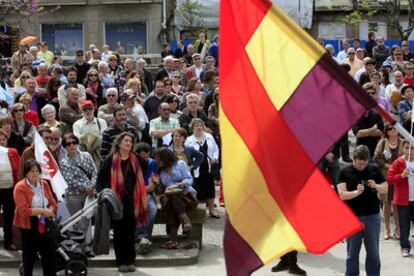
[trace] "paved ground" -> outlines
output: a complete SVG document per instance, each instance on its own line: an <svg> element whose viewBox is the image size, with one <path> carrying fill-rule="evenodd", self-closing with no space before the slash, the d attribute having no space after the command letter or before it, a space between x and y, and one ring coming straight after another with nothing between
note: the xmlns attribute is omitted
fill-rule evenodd
<svg viewBox="0 0 414 276"><path fill-rule="evenodd" d="M204 230L204 247L201 253L198 265L176 267L154 268L139 268L137 272L124 275L137 275L145 276L149 275L166 276L176 275L179 276L203 276L212 275L217 276L226 275L222 250L223 219L219 220L208 218ZM345 274L344 273L345 243L340 243L323 256L318 256L307 254L299 254L299 262L302 267L307 270L308 275L322 276L341 275ZM412 269L414 268L414 257L403 259L399 254L399 243L395 240L384 241L381 237L382 271L382 275L387 276L409 276L413 275ZM116 268L89 268L88 275L104 276L115 275L123 275L117 272ZM289 273L282 273L274 274L269 271L274 264L263 267L263 268L253 274L254 276L275 275L285 276ZM1 268L0 275L12 276L18 275L17 269L7 269ZM41 275L41 270L36 268L35 275ZM162 231L162 227L158 227L155 231ZM361 259L363 261L364 250L362 250ZM222 215L224 210L220 209ZM360 269L363 270L363 264ZM360 274L365 276L365 273Z"/></svg>
<svg viewBox="0 0 414 276"><path fill-rule="evenodd" d="M203 240L204 246L197 264L190 266L155 268L138 268L138 272L124 274L120 273L114 268L89 268L88 275L96 276L123 275L134 275L147 276L151 275L162 276L222 276L226 275L224 258L222 249L223 227L224 223L223 218L218 220L207 217L206 225L204 225ZM325 254L320 256L302 253L299 254L299 264L304 269L312 276L327 276L344 275L346 250L345 243L339 243ZM383 233L381 233L380 245L382 266L381 276L410 276L414 275L414 256L407 258L400 257L400 249L398 241L392 239L387 241L383 240ZM260 269L252 275L256 276L273 275L286 276L290 273L273 273L270 271L275 262ZM17 269L8 269L0 268L0 276L4 275L11 276L18 275ZM361 275L365 275L363 263L364 263L365 253L364 249L361 250ZM165 229L160 225L155 226L154 233L162 233ZM355 144L355 137L350 133L351 152ZM35 275L42 275L40 269L35 269ZM222 218L224 215L224 209L219 208Z"/></svg>

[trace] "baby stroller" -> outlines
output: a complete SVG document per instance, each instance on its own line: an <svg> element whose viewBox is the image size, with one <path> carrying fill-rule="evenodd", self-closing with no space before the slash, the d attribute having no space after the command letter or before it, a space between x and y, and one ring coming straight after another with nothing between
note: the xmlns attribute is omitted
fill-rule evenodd
<svg viewBox="0 0 414 276"><path fill-rule="evenodd" d="M100 197L98 193L98 197L96 198L89 204L69 218L59 226L61 234L58 238L55 251L56 257L56 272L62 271L64 270L66 276L70 275L77 276L86 276L88 263L87 257L82 253L76 252L72 250L73 246L68 245L68 241L74 244L80 244L84 242L86 234L69 230L80 220L85 217L92 217L96 212L98 205L109 199L106 197ZM101 193L105 192L107 196L109 194L115 198L116 198L115 194L109 189L104 189ZM19 270L20 275L24 276L23 263L20 263Z"/></svg>

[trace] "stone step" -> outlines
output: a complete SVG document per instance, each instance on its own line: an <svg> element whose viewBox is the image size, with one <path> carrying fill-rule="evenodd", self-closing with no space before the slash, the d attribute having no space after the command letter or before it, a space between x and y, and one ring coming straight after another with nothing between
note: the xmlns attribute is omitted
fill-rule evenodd
<svg viewBox="0 0 414 276"><path fill-rule="evenodd" d="M199 258L200 250L199 241L192 241L197 244L197 248L184 250L176 249L164 249L159 246L168 240L167 236L154 236L152 241L153 241L152 251L144 255L137 254L135 263L137 267L158 267L181 266L191 265L197 263ZM21 251L7 251L3 249L0 249L0 268L17 268L20 264L22 259L22 255ZM116 267L115 254L111 243L109 255L101 255L88 259L88 267ZM179 238L179 242L183 240L183 238ZM40 265L39 261L36 265ZM0 247L3 248L1 243Z"/></svg>

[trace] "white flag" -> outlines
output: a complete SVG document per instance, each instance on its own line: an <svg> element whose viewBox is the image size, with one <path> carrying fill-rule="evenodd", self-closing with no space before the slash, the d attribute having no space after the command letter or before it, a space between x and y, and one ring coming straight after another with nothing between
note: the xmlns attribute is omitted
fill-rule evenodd
<svg viewBox="0 0 414 276"><path fill-rule="evenodd" d="M67 184L63 177L55 160L39 134L35 129L35 157L37 162L39 162L42 168L42 178L45 179L50 180L53 190L57 197L59 201L62 201L62 196L67 188Z"/></svg>

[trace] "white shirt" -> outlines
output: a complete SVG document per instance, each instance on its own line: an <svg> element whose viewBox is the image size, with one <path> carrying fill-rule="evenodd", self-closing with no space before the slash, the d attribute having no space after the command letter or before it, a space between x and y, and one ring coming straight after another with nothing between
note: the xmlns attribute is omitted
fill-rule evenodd
<svg viewBox="0 0 414 276"><path fill-rule="evenodd" d="M199 67L195 67L195 69L196 77L200 79L201 72L203 72L203 67L201 66Z"/></svg>
<svg viewBox="0 0 414 276"><path fill-rule="evenodd" d="M355 81L359 83L361 75L366 72L366 68L364 67L362 68L357 71L356 72L354 77Z"/></svg>
<svg viewBox="0 0 414 276"><path fill-rule="evenodd" d="M102 134L107 127L107 125L106 121L100 118L95 118L90 122L89 122L84 118L82 118L78 120L73 124L73 134L79 138L84 134L90 133L102 138ZM98 123L99 120L99 125Z"/></svg>
<svg viewBox="0 0 414 276"><path fill-rule="evenodd" d="M409 191L409 200L410 202L414 202L414 176L410 176L408 177Z"/></svg>
<svg viewBox="0 0 414 276"><path fill-rule="evenodd" d="M101 61L108 62L109 56L112 55L112 51L108 51L108 53L103 52L101 55Z"/></svg>
<svg viewBox="0 0 414 276"><path fill-rule="evenodd" d="M13 186L14 179L13 178L13 172L9 158L8 153L8 149L4 147L0 146L0 189L5 189L12 188Z"/></svg>
<svg viewBox="0 0 414 276"><path fill-rule="evenodd" d="M401 92L401 89L406 86L408 85L403 83L399 88L394 85L396 84L392 83L388 85L387 85L385 89L385 98L389 101L392 94L392 92L397 91Z"/></svg>
<svg viewBox="0 0 414 276"><path fill-rule="evenodd" d="M347 58L347 52L346 54L345 50L343 50L339 52L337 56L337 61L338 63L342 63L343 60Z"/></svg>

